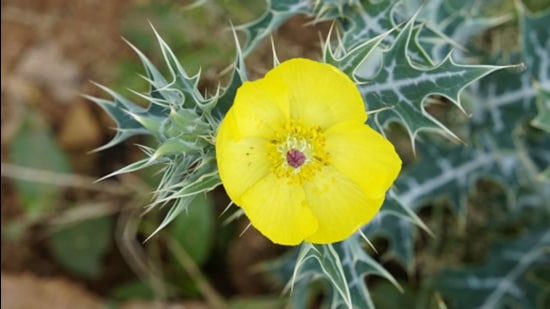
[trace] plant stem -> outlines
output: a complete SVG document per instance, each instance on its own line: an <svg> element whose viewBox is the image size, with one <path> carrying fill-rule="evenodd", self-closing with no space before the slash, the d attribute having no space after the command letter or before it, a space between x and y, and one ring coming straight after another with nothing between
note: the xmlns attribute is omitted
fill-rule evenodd
<svg viewBox="0 0 550 309"><path fill-rule="evenodd" d="M229 309L229 307L222 297L210 284L197 265L182 246L178 243L172 237L166 236L165 239L169 248L177 260L182 266L197 285L208 303L212 308Z"/></svg>

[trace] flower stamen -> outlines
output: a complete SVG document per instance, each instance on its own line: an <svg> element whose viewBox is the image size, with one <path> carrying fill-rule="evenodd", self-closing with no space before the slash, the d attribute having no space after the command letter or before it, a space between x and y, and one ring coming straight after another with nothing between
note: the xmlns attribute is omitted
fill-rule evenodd
<svg viewBox="0 0 550 309"><path fill-rule="evenodd" d="M272 172L279 177L288 179L290 183L301 184L311 179L315 174L327 161L327 155L324 149L324 137L318 126L305 126L302 122L292 119L281 127L280 130L276 133L274 138L270 141L269 146L272 150L270 156L272 163Z"/></svg>

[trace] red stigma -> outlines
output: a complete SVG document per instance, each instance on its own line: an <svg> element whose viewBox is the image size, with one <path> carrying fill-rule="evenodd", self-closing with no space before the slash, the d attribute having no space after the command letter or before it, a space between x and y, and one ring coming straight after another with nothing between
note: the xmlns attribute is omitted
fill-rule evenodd
<svg viewBox="0 0 550 309"><path fill-rule="evenodd" d="M305 163L306 157L304 153L298 150L294 149L290 149L287 153L286 155L287 163L294 168L298 168L299 167Z"/></svg>

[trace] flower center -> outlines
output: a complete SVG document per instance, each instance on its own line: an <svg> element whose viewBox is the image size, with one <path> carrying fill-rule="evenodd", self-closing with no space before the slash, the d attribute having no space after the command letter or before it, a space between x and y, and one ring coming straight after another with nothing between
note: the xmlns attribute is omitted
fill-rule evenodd
<svg viewBox="0 0 550 309"><path fill-rule="evenodd" d="M306 160L306 157L304 153L300 151L293 148L288 151L286 155L286 159L288 164L294 168L297 168L304 164Z"/></svg>
<svg viewBox="0 0 550 309"><path fill-rule="evenodd" d="M319 127L315 126L312 127L303 125L300 121L291 120L275 132L275 136L269 143L270 153L270 157L272 164L272 172L277 176L281 178L287 178L290 182L300 184L314 176L315 172L327 163L327 155L324 149L325 138Z"/></svg>

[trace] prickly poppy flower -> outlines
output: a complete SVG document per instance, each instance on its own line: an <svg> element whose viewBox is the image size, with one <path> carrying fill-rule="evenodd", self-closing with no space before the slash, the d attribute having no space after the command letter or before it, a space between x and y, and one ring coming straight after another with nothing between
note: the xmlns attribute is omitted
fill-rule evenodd
<svg viewBox="0 0 550 309"><path fill-rule="evenodd" d="M331 243L345 239L373 218L381 206L387 191L400 171L401 162L392 144L366 124L367 116L360 93L350 78L336 68L328 64L298 58L283 62L266 74L264 78L243 84L238 90L233 104L220 125L216 139L216 154L220 178L228 195L236 205L242 208L254 227L276 244L295 245L303 241L314 243Z"/></svg>

